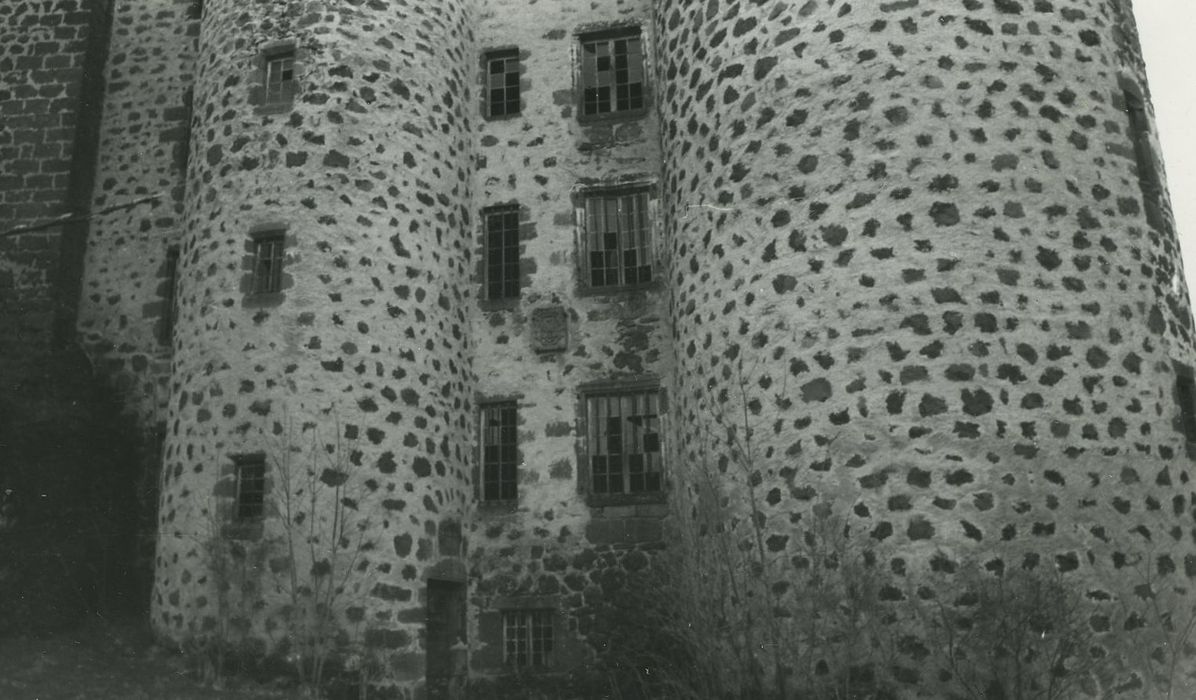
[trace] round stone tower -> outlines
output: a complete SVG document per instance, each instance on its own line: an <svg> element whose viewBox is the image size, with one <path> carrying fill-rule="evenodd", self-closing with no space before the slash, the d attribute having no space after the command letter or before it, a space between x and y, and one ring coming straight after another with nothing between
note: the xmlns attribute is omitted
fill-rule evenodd
<svg viewBox="0 0 1196 700"><path fill-rule="evenodd" d="M153 621L159 632L180 641L230 623L244 643L301 647L304 625L294 609L308 605L336 578L360 602L331 623L389 651L386 667L398 680L423 677L424 587L441 580L450 589L464 578L461 524L470 491L468 446L472 444L472 362L463 305L467 298L470 164L468 62L475 53L464 0L430 3L246 2L207 0L201 26L175 333L171 410L166 441Z"/></svg>
<svg viewBox="0 0 1196 700"><path fill-rule="evenodd" d="M1169 606L1186 595L1196 568L1193 542L1190 444L1193 435L1191 315L1144 98L1145 80L1128 3L1081 0L953 0L949 2L675 2L657 5L663 162L662 192L676 364L671 383L675 482L702 507L700 469L718 470L729 504L724 522L750 550L758 542L769 566L761 566L775 610L796 609L811 592L788 586L795 567L806 566L811 522L831 516L865 546L891 620L907 614L913 598L953 603L964 586L1022 576L1057 582L1082 600L1095 655L1109 654L1099 675L1109 688L1134 679L1115 647L1143 643L1132 631L1149 623L1151 598ZM933 680L935 638L915 633L898 646L897 675L911 682Z"/></svg>

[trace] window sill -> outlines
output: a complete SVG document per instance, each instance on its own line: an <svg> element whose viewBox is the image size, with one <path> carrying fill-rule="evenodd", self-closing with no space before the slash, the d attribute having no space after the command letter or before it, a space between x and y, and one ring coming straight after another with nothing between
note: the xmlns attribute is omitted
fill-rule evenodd
<svg viewBox="0 0 1196 700"><path fill-rule="evenodd" d="M483 112L482 116L483 120L490 122L504 122L516 120L524 116L522 109L518 112L496 116Z"/></svg>
<svg viewBox="0 0 1196 700"><path fill-rule="evenodd" d="M280 305L285 299L285 293L281 292L274 292L272 293L246 294L243 300L243 306L246 308L256 308L275 307Z"/></svg>
<svg viewBox="0 0 1196 700"><path fill-rule="evenodd" d="M667 492L663 491L625 494L600 494L590 493L586 495L586 503L591 507L624 506L631 506L643 504L663 504L667 502Z"/></svg>
<svg viewBox="0 0 1196 700"><path fill-rule="evenodd" d="M519 504L518 498L509 500L481 500L477 501L477 514L484 516L491 516L495 517L515 514L518 510Z"/></svg>
<svg viewBox="0 0 1196 700"><path fill-rule="evenodd" d="M579 285L576 290L576 297L589 297L608 296L612 297L633 295L661 291L662 285L658 279L650 282L627 285L600 287L585 285Z"/></svg>
<svg viewBox="0 0 1196 700"><path fill-rule="evenodd" d="M294 106L294 100L284 102L270 103L257 105L254 109L255 114L262 115L268 115L283 114L289 112Z"/></svg>
<svg viewBox="0 0 1196 700"><path fill-rule="evenodd" d="M580 125L585 126L597 126L628 121L633 121L642 119L648 116L651 109L649 105L638 109L589 115L582 114L582 108L578 107L578 115L577 120Z"/></svg>
<svg viewBox="0 0 1196 700"><path fill-rule="evenodd" d="M478 306L481 311L512 311L519 308L521 301L521 297L509 297L511 298L493 299L478 299Z"/></svg>
<svg viewBox="0 0 1196 700"><path fill-rule="evenodd" d="M232 540L261 540L264 528L262 520L258 519L252 520L240 520L223 524L221 530L221 534L224 538Z"/></svg>

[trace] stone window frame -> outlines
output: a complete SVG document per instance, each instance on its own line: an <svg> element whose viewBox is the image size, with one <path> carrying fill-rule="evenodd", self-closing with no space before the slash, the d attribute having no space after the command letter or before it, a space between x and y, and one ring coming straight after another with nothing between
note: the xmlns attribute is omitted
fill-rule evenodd
<svg viewBox="0 0 1196 700"><path fill-rule="evenodd" d="M653 376L622 379L607 379L585 383L578 387L576 412L577 428L578 487L588 505L593 507L627 505L646 503L661 503L666 500L669 487L665 459L664 437L666 430L667 395L658 378ZM657 414L658 465L659 488L655 490L629 491L629 484L625 483L623 493L595 492L593 481L589 408L591 399L601 396L621 396L634 394L655 394L657 403ZM623 466L623 475L629 474L629 466Z"/></svg>
<svg viewBox="0 0 1196 700"><path fill-rule="evenodd" d="M158 328L157 337L159 344L168 348L172 345L174 327L177 319L177 297L179 276L180 246L176 244L167 246L163 267L162 281L159 288L162 298L162 309Z"/></svg>
<svg viewBox="0 0 1196 700"><path fill-rule="evenodd" d="M520 495L518 486L519 480L519 467L523 459L523 452L518 433L521 415L519 410L520 394L511 396L496 396L479 398L476 402L478 409L477 417L478 437L478 455L475 496L480 507L499 510L510 510L517 506ZM514 484L515 494L508 498L486 498L486 466L485 452L486 446L486 410L498 407L511 408L515 410L514 420L515 438Z"/></svg>
<svg viewBox="0 0 1196 700"><path fill-rule="evenodd" d="M1162 182L1162 168L1156 150L1153 146L1151 124L1146 107L1146 101L1141 89L1135 82L1123 77L1119 82L1121 89L1121 107L1127 118L1126 132L1134 163L1143 206L1143 212L1148 225L1157 231L1166 232L1172 229L1165 212L1166 200Z"/></svg>
<svg viewBox="0 0 1196 700"><path fill-rule="evenodd" d="M535 261L526 257L526 242L536 237L536 226L531 217L531 209L516 200L512 199L493 203L482 209L477 223L476 278L479 284L478 303L481 309L491 311L509 310L517 308L522 301L522 290L529 288L531 275L536 269ZM486 212L507 206L518 208L519 244L519 283L520 295L496 299L487 298L487 277Z"/></svg>
<svg viewBox="0 0 1196 700"><path fill-rule="evenodd" d="M480 99L481 103L480 114L488 121L502 121L516 118L522 115L526 107L525 95L530 88L530 82L527 78L526 58L531 54L514 45L505 45L484 50L481 54L480 77ZM496 114L493 109L492 92L490 81L492 63L497 60L512 61L515 65L514 75L518 76L517 81L513 86L509 84L509 79L504 79L504 89L513 88L518 91L515 110ZM510 75L511 71L504 71L502 75Z"/></svg>
<svg viewBox="0 0 1196 700"><path fill-rule="evenodd" d="M647 30L647 23L639 20L634 20L581 25L574 30L572 47L573 82L575 89L575 104L578 122L582 124L589 124L641 119L649 114L653 103L653 93L651 77L651 59L652 53L651 38ZM591 114L586 114L586 70L584 64L585 44L590 42L613 41L629 36L638 36L641 45L642 105L636 108Z"/></svg>
<svg viewBox="0 0 1196 700"><path fill-rule="evenodd" d="M299 49L297 42L293 38L266 43L260 47L255 59L253 75L250 81L249 103L254 106L257 114L268 114L288 111L293 105L296 97L301 93L302 83L300 77L303 73L305 53ZM269 67L272 61L289 56L291 60L291 85L289 91L285 91L281 98L274 100L268 99L268 91Z"/></svg>
<svg viewBox="0 0 1196 700"><path fill-rule="evenodd" d="M273 490L273 479L269 467L266 452L247 452L230 455L221 472L221 482L226 485L217 489L218 494L225 497L221 499L219 514L223 535L231 539L253 540L262 538L264 522L270 513L270 502L269 497ZM261 469L260 477L253 480L260 483L260 503L255 506L256 513L244 513L243 490L245 486L244 473L247 468ZM255 485L255 494L259 487Z"/></svg>
<svg viewBox="0 0 1196 700"><path fill-rule="evenodd" d="M517 203L491 205L481 211L483 262L482 272L483 286L483 299L493 302L506 302L520 299L522 287L520 254L523 248L521 230L521 206ZM514 246L508 245L506 241L497 246L493 245L492 236L495 232L491 228L491 217L501 216L505 217L514 214ZM501 279L495 281L494 270L496 253L503 257L499 267L502 272ZM496 282L504 289L496 296L492 287ZM514 284L514 293L508 293L507 286ZM507 259L511 254L515 255L513 261ZM504 227L503 232L508 232Z"/></svg>
<svg viewBox="0 0 1196 700"><path fill-rule="evenodd" d="M657 250L659 243L659 197L657 180L635 176L629 176L610 181L580 184L574 187L572 200L574 206L577 291L580 296L608 294L660 288L662 271ZM651 272L649 281L596 286L592 283L592 271L590 264L589 232L590 228L588 201L594 197L625 194L645 194L646 238L645 248ZM620 260L618 269L622 271L624 261Z"/></svg>
<svg viewBox="0 0 1196 700"><path fill-rule="evenodd" d="M1175 377L1173 388L1173 396L1179 412L1173 421L1173 427L1184 436L1187 455L1191 458L1196 458L1196 369L1189 365L1173 360L1172 366Z"/></svg>
<svg viewBox="0 0 1196 700"><path fill-rule="evenodd" d="M528 608L506 608L501 611L503 656L503 666L518 673L531 673L553 669L553 645L556 638L555 632L557 613L554 608L530 607ZM517 626L521 622L526 624L526 638L521 641L512 639L512 626ZM526 660L521 663L518 659L525 656ZM518 657L513 662L512 656Z"/></svg>
<svg viewBox="0 0 1196 700"><path fill-rule="evenodd" d="M240 288L243 295L243 305L252 307L277 306L285 300L287 290L294 286L294 279L288 272L295 243L295 239L286 223L271 222L256 225L250 228L245 244L241 268L243 273ZM269 291L257 291L257 275L259 264L259 243L266 239L281 240L282 244L277 289Z"/></svg>
<svg viewBox="0 0 1196 700"><path fill-rule="evenodd" d="M497 653L490 663L484 664L485 668L508 674L529 675L558 672L555 658L565 642L566 629L559 595L509 595L493 597L480 612L478 619L478 639L486 646L497 647ZM515 667L508 665L504 624L506 614L539 611L551 616L551 629L553 648L549 653L548 664L544 666ZM478 654L479 661L483 654Z"/></svg>

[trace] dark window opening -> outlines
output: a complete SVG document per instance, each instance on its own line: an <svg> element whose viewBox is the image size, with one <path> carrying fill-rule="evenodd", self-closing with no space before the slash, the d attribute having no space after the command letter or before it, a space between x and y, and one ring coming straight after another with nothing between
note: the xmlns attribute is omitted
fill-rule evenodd
<svg viewBox="0 0 1196 700"><path fill-rule="evenodd" d="M502 402L483 406L481 410L482 450L482 499L486 501L513 500L517 498L517 471L519 461L517 427L517 406L515 402Z"/></svg>
<svg viewBox="0 0 1196 700"><path fill-rule="evenodd" d="M159 340L162 345L169 345L172 338L176 315L179 251L178 246L172 246L167 249L165 264L165 274L164 305Z"/></svg>
<svg viewBox="0 0 1196 700"><path fill-rule="evenodd" d="M266 55L264 79L265 83L265 103L270 104L282 104L291 102L296 92L296 82L294 73L295 55L294 50L290 50Z"/></svg>
<svg viewBox="0 0 1196 700"><path fill-rule="evenodd" d="M256 520L262 518L264 514L265 498L265 457L256 456L242 458L237 461L236 468L237 485L236 492L235 514L236 520Z"/></svg>
<svg viewBox="0 0 1196 700"><path fill-rule="evenodd" d="M521 111L520 76L520 62L516 50L506 50L486 55L486 76L485 97L489 117L499 117L517 114Z"/></svg>
<svg viewBox="0 0 1196 700"><path fill-rule="evenodd" d="M204 0L192 0L188 8L188 19L197 20L202 19L204 8Z"/></svg>
<svg viewBox="0 0 1196 700"><path fill-rule="evenodd" d="M520 293L519 242L519 214L517 206L506 206L486 210L483 215L484 222L486 295L487 299L501 299L518 297Z"/></svg>
<svg viewBox="0 0 1196 700"><path fill-rule="evenodd" d="M1150 127L1143 100L1134 92L1127 90L1123 93L1129 124L1129 135L1133 146L1138 180L1143 202L1144 211L1148 224L1157 230L1167 230L1167 225L1162 206L1162 190L1159 165L1150 142Z"/></svg>
<svg viewBox="0 0 1196 700"><path fill-rule="evenodd" d="M1184 371L1177 375L1175 389L1175 399L1180 411L1180 426L1188 442L1196 444L1196 380L1192 373Z"/></svg>
<svg viewBox="0 0 1196 700"><path fill-rule="evenodd" d="M285 234L281 231L259 235L253 242L253 269L251 293L255 295L276 293L281 291L282 285L282 271L285 240Z"/></svg>
<svg viewBox="0 0 1196 700"><path fill-rule="evenodd" d="M651 223L648 208L648 196L646 191L625 193L599 193L587 195L585 202L585 264L590 287L608 287L646 283L652 281L651 240Z"/></svg>
<svg viewBox="0 0 1196 700"><path fill-rule="evenodd" d="M504 664L515 669L545 668L551 666L551 659L553 648L553 610L508 610L503 612L503 650Z"/></svg>
<svg viewBox="0 0 1196 700"><path fill-rule="evenodd" d="M587 446L593 494L630 494L658 492L662 490L662 472L659 415L659 391L647 390L586 395Z"/></svg>
<svg viewBox="0 0 1196 700"><path fill-rule="evenodd" d="M642 41L638 29L633 29L617 35L599 37L581 36L581 56L582 116L610 114L639 110L645 107L645 73Z"/></svg>

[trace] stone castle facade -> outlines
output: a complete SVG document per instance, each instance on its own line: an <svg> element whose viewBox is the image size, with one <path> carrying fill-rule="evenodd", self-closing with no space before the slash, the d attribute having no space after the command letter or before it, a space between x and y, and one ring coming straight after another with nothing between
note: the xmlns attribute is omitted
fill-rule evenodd
<svg viewBox="0 0 1196 700"><path fill-rule="evenodd" d="M898 578L924 576L946 587L959 567L1051 570L1098 602L1144 570L1185 592L1196 572L1190 456L1196 432L1192 322L1129 2L1118 0L681 1L369 0L147 0L18 2L0 8L1 228L29 227L73 209L91 218L0 238L0 291L29 339L66 317L97 368L123 393L127 410L162 441L153 625L177 642L208 631L235 605L239 633L268 647L286 642L267 610L287 603L287 557L270 547L296 536L287 515L316 493L305 533L348 532L330 567L346 567L337 627L384 652L389 682L414 690L433 677L501 675L515 666L583 667L594 655L606 601L668 545L670 505L701 502L700 476L713 466L734 523L751 520L778 560L802 554L795 525L824 503L887 555L881 566ZM215 536L239 546L238 581L261 596L256 606L222 593L210 543ZM1110 608L1092 627L1110 636L1133 614Z"/></svg>

